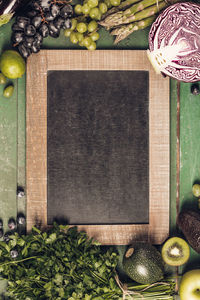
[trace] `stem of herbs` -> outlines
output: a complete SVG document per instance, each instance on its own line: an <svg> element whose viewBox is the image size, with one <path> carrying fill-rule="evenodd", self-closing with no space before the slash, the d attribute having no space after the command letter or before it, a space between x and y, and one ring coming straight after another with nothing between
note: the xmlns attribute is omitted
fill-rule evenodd
<svg viewBox="0 0 200 300"><path fill-rule="evenodd" d="M37 256L33 256L33 257L26 258L21 260L15 261L11 261L0 265L0 267L11 264L15 264L23 262L29 260L39 258Z"/></svg>

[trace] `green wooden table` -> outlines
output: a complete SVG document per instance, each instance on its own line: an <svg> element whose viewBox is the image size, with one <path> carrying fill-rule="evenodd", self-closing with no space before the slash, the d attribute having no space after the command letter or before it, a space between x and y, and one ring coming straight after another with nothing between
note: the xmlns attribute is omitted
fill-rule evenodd
<svg viewBox="0 0 200 300"><path fill-rule="evenodd" d="M179 83L175 80L171 80L170 118L171 122L170 147L171 155L170 170L170 181L171 185L170 194L170 230L173 235L176 231L176 217L183 204L187 203L193 207L197 207L197 200L192 195L192 186L195 181L200 180L200 141L199 137L200 123L200 95L196 96L192 95L190 91L192 85L188 83ZM26 101L25 92L25 75L23 78L13 81L15 88L13 96L9 99L3 98L3 86L0 87L0 218L2 218L6 228L9 217L15 217L20 212L26 212L26 197L18 197L16 193L18 185L26 187L25 176L25 106ZM98 49L148 49L148 34L149 28L133 34L117 46L113 46L113 38L104 30L100 31L101 37L97 44ZM62 35L57 39L47 38L43 44L43 48L54 49L74 49L79 47L72 44ZM0 28L0 53L4 50L11 48L10 38L12 21ZM200 262L197 255L193 250L189 265L197 267Z"/></svg>

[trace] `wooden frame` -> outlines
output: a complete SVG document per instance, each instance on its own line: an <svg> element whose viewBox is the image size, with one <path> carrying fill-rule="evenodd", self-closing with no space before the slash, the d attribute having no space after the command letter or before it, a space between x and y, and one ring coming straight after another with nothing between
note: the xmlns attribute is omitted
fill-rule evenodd
<svg viewBox="0 0 200 300"><path fill-rule="evenodd" d="M47 72L50 70L147 70L149 73L149 180L149 224L107 225L84 225L78 226L80 230L84 230L91 236L95 238L104 245L125 244L130 244L132 240L144 240L156 244L160 244L169 236L169 167L170 163L169 156L169 79L156 74L147 58L146 51L140 50L98 50L94 51L80 50L42 50L38 54L30 56L27 63L27 82L26 91L27 107L26 118L27 122L26 151L26 169L27 191L27 230L30 230L37 220L41 221L43 226L47 226Z"/></svg>

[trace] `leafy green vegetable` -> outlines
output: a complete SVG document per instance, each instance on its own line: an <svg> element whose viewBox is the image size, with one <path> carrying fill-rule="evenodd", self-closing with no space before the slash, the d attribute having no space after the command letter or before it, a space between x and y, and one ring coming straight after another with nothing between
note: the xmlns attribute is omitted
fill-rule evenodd
<svg viewBox="0 0 200 300"><path fill-rule="evenodd" d="M80 299L85 300L119 299L122 294L121 290L116 283L114 279L116 266L118 261L118 255L111 246L105 250L87 236L86 232L79 232L76 227L70 227L56 224L47 232L43 232L34 226L30 234L21 236L17 233L12 234L8 243L0 241L0 276L8 281L7 294L11 299L30 300L39 299L76 300ZM18 256L14 259L11 257L11 250L17 250Z"/></svg>
<svg viewBox="0 0 200 300"><path fill-rule="evenodd" d="M48 232L43 232L34 226L32 232L26 235L20 235L16 233L8 237L11 239L7 242L0 241L0 276L8 282L6 294L10 299L29 300L42 300L46 299L53 300L60 300L64 299L71 300L89 300L130 299L133 295L133 299L166 300L174 300L175 281L162 282L151 285L136 285L134 282L130 284L122 284L115 270L118 262L118 254L112 247L104 248L92 239L89 239L85 232L79 232L75 226L71 227L55 224ZM13 257L13 253L18 255Z"/></svg>

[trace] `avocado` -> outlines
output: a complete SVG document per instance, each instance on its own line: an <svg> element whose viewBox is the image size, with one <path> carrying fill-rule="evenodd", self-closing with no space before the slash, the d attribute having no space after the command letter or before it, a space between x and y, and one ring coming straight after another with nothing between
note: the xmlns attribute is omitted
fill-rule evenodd
<svg viewBox="0 0 200 300"><path fill-rule="evenodd" d="M200 213L194 210L184 210L179 213L177 220L177 224L179 228L182 232L190 246L198 253L200 254Z"/></svg>
<svg viewBox="0 0 200 300"><path fill-rule="evenodd" d="M128 248L124 255L123 260L123 267L124 271L130 278L139 283L144 284L150 284L162 280L164 276L164 264L160 252L152 245L148 243L136 242Z"/></svg>

